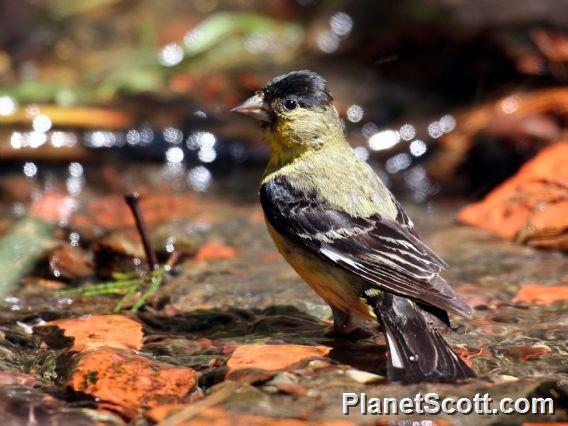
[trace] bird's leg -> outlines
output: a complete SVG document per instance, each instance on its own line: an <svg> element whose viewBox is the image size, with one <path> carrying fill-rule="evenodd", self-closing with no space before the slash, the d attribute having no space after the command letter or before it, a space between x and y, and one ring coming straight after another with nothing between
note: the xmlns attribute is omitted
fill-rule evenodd
<svg viewBox="0 0 568 426"><path fill-rule="evenodd" d="M354 322L351 315L340 310L333 306L331 306L333 317L333 325L330 332L335 335L343 335L348 334L355 330L358 326Z"/></svg>

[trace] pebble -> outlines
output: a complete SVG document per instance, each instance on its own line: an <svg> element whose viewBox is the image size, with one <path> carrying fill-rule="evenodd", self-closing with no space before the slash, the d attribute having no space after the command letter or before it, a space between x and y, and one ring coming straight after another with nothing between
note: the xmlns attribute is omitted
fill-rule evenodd
<svg viewBox="0 0 568 426"><path fill-rule="evenodd" d="M385 377L380 375L356 369L350 369L345 372L345 376L346 375L355 381L359 383L366 384L371 384L381 382L385 380Z"/></svg>

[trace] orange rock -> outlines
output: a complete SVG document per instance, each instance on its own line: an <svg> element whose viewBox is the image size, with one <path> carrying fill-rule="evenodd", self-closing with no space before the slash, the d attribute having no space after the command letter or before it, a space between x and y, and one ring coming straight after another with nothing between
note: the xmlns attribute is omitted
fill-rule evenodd
<svg viewBox="0 0 568 426"><path fill-rule="evenodd" d="M518 173L496 188L481 201L465 207L459 212L458 220L463 223L491 230L501 237L506 238L513 238L520 235L523 241L536 246L550 246L542 236L548 235L552 229L556 241L561 241L568 246L568 239L557 239L559 233L565 236L568 234L568 166L568 142L564 142L555 144L544 149L535 157L523 166ZM555 248L564 248L562 245ZM533 236L537 237L531 240Z"/></svg>
<svg viewBox="0 0 568 426"><path fill-rule="evenodd" d="M45 326L56 326L63 330L65 336L74 338L73 346L69 350L77 352L102 346L105 346L122 349L140 349L142 345L143 334L142 327L140 323L126 316L120 315L98 315L94 316L85 316L48 322Z"/></svg>
<svg viewBox="0 0 568 426"><path fill-rule="evenodd" d="M196 373L192 368L172 366L146 358L131 351L104 347L82 353L67 383L74 391L85 393L97 398L102 402L116 406L118 410L129 416L134 412L141 409L154 407L164 404L179 403L185 395L193 389L196 383Z"/></svg>
<svg viewBox="0 0 568 426"><path fill-rule="evenodd" d="M515 346L511 346L506 349L508 354L513 357L517 358L523 361L529 360L533 360L538 359L552 351L552 349L545 345L533 345L535 346L527 345L519 345Z"/></svg>
<svg viewBox="0 0 568 426"><path fill-rule="evenodd" d="M234 412L229 412L220 407L208 407L201 410L196 414L181 422L175 424L178 426L309 426L351 426L355 424L348 420L311 421L286 418L274 418L264 417L257 415ZM159 408L151 410L147 414L152 421L159 422L165 420L163 414L171 415L175 413L176 409L180 411L182 407L173 407L171 406L163 410Z"/></svg>
<svg viewBox="0 0 568 426"><path fill-rule="evenodd" d="M568 426L568 422L525 422L521 424L523 425L521 426Z"/></svg>
<svg viewBox="0 0 568 426"><path fill-rule="evenodd" d="M568 286L548 286L536 284L523 284L517 294L512 301L515 303L519 302L528 304L545 305L560 301L568 301Z"/></svg>
<svg viewBox="0 0 568 426"><path fill-rule="evenodd" d="M77 202L71 197L66 194L51 192L45 192L36 200L30 206L29 214L35 218L52 223L68 220L71 215L77 206Z"/></svg>
<svg viewBox="0 0 568 426"><path fill-rule="evenodd" d="M232 247L226 246L216 242L211 242L202 246L199 250L196 256L196 259L201 260L226 260L231 259L235 257L237 253L236 249Z"/></svg>
<svg viewBox="0 0 568 426"><path fill-rule="evenodd" d="M256 369L270 371L275 371L284 369L305 359L316 357L324 357L330 352L331 348L324 346L313 346L286 344L280 345L258 344L239 345L234 351L227 363L229 374L240 369Z"/></svg>

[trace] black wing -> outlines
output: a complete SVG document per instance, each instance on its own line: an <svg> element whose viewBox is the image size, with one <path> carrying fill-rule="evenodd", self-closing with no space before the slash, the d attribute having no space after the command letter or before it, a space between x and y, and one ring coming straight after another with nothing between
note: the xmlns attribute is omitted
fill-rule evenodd
<svg viewBox="0 0 568 426"><path fill-rule="evenodd" d="M467 317L471 314L471 310L462 298L439 276L439 272L448 266L417 237L411 222L397 202L398 215L396 220L376 214L366 218L355 218L345 212L326 207L326 202L316 194L306 194L292 184L284 177L277 177L262 185L260 192L261 203L269 223L281 234L324 259L349 271L382 289Z"/></svg>

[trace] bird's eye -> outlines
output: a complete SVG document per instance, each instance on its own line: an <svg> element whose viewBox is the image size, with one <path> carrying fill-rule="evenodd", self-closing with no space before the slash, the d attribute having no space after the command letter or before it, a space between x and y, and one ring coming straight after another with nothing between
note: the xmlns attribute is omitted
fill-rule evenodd
<svg viewBox="0 0 568 426"><path fill-rule="evenodd" d="M296 100L292 99L286 99L284 103L284 107L288 110L293 110L297 108L298 107L298 103Z"/></svg>

